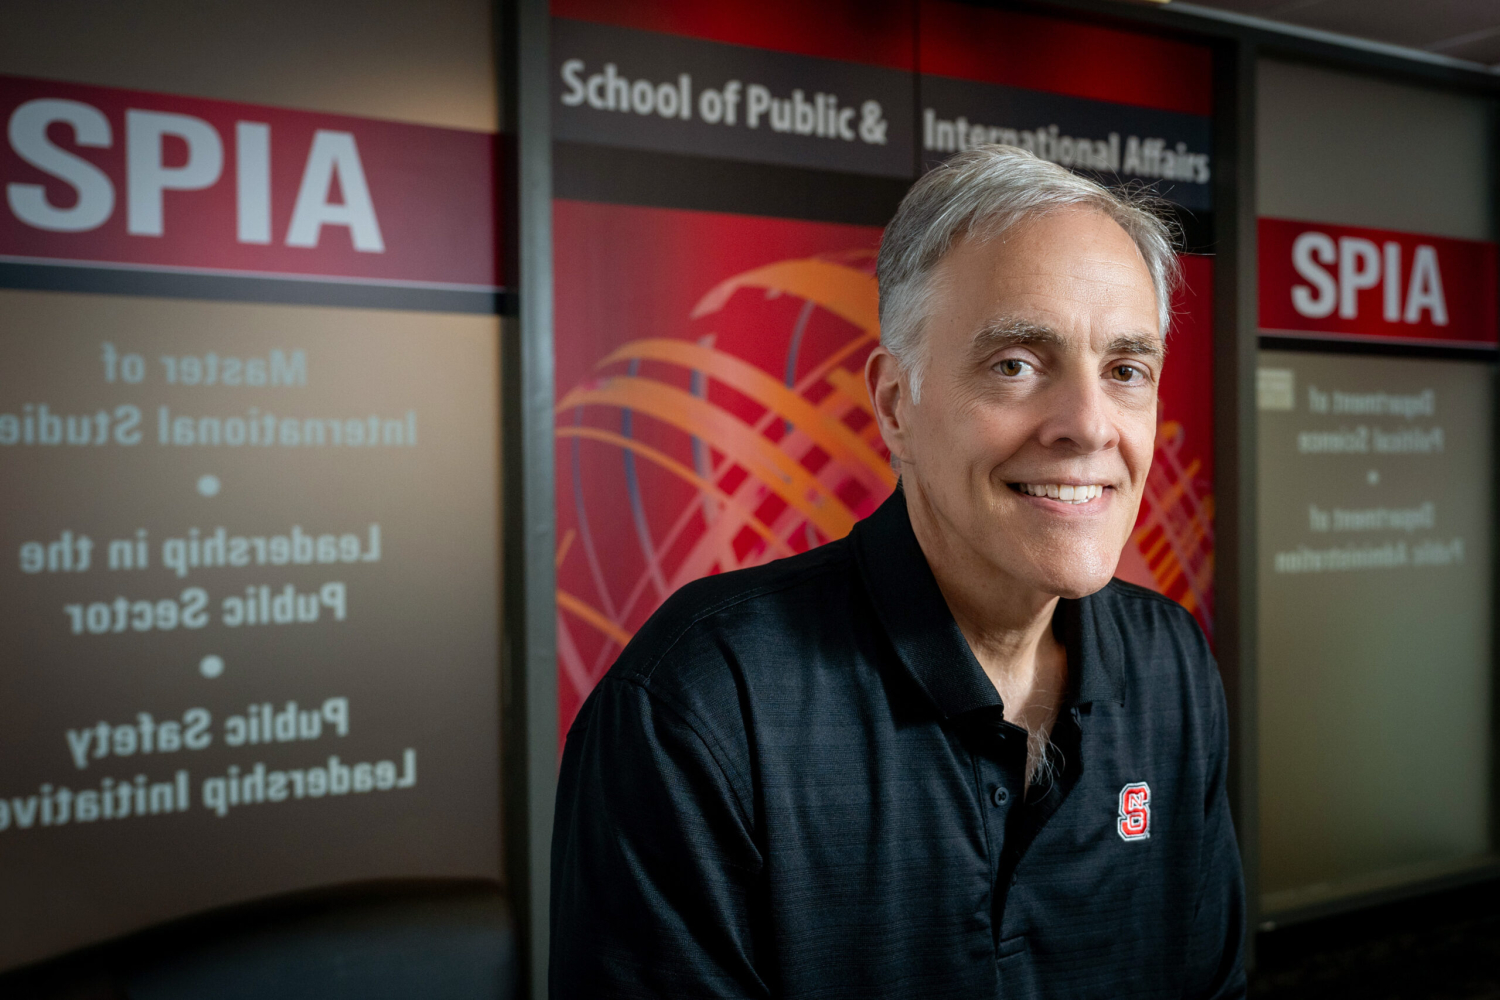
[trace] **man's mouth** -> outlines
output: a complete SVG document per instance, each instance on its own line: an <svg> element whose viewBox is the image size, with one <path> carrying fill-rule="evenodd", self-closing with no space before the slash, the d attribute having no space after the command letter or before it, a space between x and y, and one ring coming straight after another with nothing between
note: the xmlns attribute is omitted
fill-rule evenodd
<svg viewBox="0 0 1500 1000"><path fill-rule="evenodd" d="M1070 484L1041 484L1011 483L1011 488L1026 495L1047 498L1075 504L1086 504L1102 496L1106 488L1103 484L1074 485Z"/></svg>

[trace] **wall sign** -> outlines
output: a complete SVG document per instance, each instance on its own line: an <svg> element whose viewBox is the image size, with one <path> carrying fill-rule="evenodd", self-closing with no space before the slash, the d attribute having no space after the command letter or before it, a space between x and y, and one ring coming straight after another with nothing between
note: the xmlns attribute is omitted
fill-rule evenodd
<svg viewBox="0 0 1500 1000"><path fill-rule="evenodd" d="M1494 348L1497 338L1497 260L1495 244L1360 227L1264 218L1259 220L1260 327L1269 333L1317 339L1362 339Z"/></svg>
<svg viewBox="0 0 1500 1000"><path fill-rule="evenodd" d="M4 288L0 301L0 604L0 970L208 909L303 890L383 879L499 878L496 316L265 303L254 291L264 277L292 278L314 293L336 284L463 289L495 287L493 136L65 84L1 78L0 263L68 274L108 266L141 283L184 270L237 275L246 302Z"/></svg>
<svg viewBox="0 0 1500 1000"><path fill-rule="evenodd" d="M0 261L64 263L488 290L498 286L494 136L489 134L23 78L0 77L0 119L6 123L5 141L0 142Z"/></svg>

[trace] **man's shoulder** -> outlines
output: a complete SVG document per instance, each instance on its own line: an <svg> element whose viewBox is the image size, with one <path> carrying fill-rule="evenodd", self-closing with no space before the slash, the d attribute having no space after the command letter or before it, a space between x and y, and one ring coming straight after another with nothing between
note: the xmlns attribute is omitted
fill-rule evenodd
<svg viewBox="0 0 1500 1000"><path fill-rule="evenodd" d="M1143 628L1162 628L1184 636L1202 638L1202 630L1193 614L1179 602L1157 591L1115 577L1094 596L1099 607L1133 630Z"/></svg>
<svg viewBox="0 0 1500 1000"><path fill-rule="evenodd" d="M1169 675L1193 687L1200 687L1216 674L1216 664L1207 639L1196 617L1179 602L1156 591L1116 578L1093 597L1097 627L1114 632L1127 669L1136 676L1154 675L1159 682Z"/></svg>
<svg viewBox="0 0 1500 1000"><path fill-rule="evenodd" d="M740 623L753 619L750 633L796 630L804 623L829 613L828 601L856 571L847 537L799 554L757 566L704 577L683 585L662 604L635 636L608 674L612 679L662 683L668 679L664 674L678 672L700 659L720 660L735 650L723 648L723 641L747 631Z"/></svg>

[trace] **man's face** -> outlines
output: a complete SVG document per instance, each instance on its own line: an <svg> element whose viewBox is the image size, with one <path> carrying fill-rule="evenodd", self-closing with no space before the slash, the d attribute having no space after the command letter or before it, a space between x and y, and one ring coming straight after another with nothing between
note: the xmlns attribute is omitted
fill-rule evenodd
<svg viewBox="0 0 1500 1000"><path fill-rule="evenodd" d="M966 239L937 265L922 349L927 353L920 402L913 402L904 376L889 357L871 363L870 378L887 443L899 459L912 513L940 551L928 557L949 558L1043 594L1079 598L1107 584L1134 524L1152 458L1163 347L1157 331L1157 302L1148 269L1130 237L1116 223L1092 209L1061 210L1014 227L997 239Z"/></svg>

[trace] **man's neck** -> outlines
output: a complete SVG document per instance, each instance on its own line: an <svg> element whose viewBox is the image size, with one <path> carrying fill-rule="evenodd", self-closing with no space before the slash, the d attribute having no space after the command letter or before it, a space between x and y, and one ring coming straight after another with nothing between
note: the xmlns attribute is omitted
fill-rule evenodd
<svg viewBox="0 0 1500 1000"><path fill-rule="evenodd" d="M946 602L978 662L1001 697L1007 719L1045 737L1062 701L1067 675L1066 653L1050 628L1058 597L1029 587L1001 572L964 541L961 531L945 521L917 485L906 485L907 508L914 532Z"/></svg>

